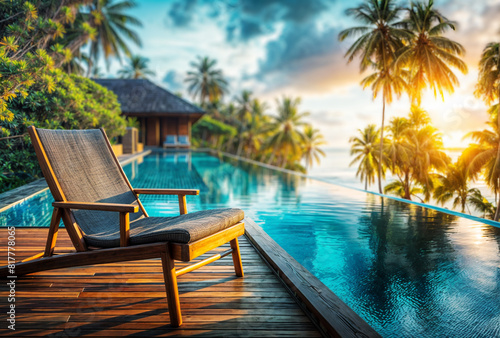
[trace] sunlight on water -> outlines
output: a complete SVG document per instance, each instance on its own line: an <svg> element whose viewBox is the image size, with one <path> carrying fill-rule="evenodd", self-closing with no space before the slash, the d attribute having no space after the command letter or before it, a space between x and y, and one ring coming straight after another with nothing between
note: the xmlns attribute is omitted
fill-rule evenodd
<svg viewBox="0 0 500 338"><path fill-rule="evenodd" d="M499 256L500 229L472 220L345 188L228 159L220 159L200 153L186 154L156 153L124 168L134 187L163 188L200 188L200 196L188 196L188 210L192 211L230 206L244 209L247 216L256 221L281 246L315 275L380 333L388 337L487 336L500 336L500 260ZM0 226L49 226L52 197L46 191L0 214ZM150 216L178 215L177 197L148 196L141 197Z"/></svg>

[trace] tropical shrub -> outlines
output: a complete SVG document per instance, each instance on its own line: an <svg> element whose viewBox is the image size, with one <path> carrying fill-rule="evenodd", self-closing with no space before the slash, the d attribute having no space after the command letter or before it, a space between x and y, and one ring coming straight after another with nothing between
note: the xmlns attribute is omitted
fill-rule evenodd
<svg viewBox="0 0 500 338"><path fill-rule="evenodd" d="M89 79L74 75L69 75L58 69L50 70L51 86L41 82L33 84L27 91L25 96L20 96L10 99L7 103L7 107L13 114L13 119L0 121L1 130L4 137L13 136L21 137L0 140L0 192L8 190L40 177L41 173L27 133L27 128L33 125L40 128L59 129L80 129L104 127L109 137L113 137L125 134L126 120L120 116L120 107L115 94Z"/></svg>
<svg viewBox="0 0 500 338"><path fill-rule="evenodd" d="M225 123L217 120L207 115L206 115L198 121L193 127L192 131L193 139L197 140L200 146L215 146L220 144L224 137L228 138L236 136L237 132L236 128Z"/></svg>

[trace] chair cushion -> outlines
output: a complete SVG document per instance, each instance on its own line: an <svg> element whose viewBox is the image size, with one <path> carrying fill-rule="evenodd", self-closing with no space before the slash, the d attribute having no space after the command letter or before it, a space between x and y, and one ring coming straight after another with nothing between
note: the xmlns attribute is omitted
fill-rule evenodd
<svg viewBox="0 0 500 338"><path fill-rule="evenodd" d="M217 209L200 211L174 217L147 217L135 220L130 223L130 245L145 244L159 242L163 242L190 243L203 238L227 228L244 219L244 213L241 209L233 208L225 208L223 209ZM120 244L120 239L119 224L117 226L104 232L83 235L87 245L106 248L113 247L118 247Z"/></svg>

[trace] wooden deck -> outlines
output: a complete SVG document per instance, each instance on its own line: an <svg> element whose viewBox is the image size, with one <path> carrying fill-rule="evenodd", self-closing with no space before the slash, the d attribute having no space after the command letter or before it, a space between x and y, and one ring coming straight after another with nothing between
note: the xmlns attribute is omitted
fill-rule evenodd
<svg viewBox="0 0 500 338"><path fill-rule="evenodd" d="M0 336L40 336L67 337L94 336L180 336L247 337L284 336L317 337L322 335L246 238L241 236L240 242L245 278L236 278L230 256L202 268L179 277L179 290L184 324L179 328L170 328L160 260L147 260L54 270L27 275L16 280L16 331L7 330L6 314L9 304L7 300L8 290L5 279L0 280ZM48 228L17 228L16 233L16 261L43 251ZM7 231L4 227L0 232L0 265L6 265L7 255ZM65 231L60 231L56 253L74 249ZM214 252L228 250L224 246L199 258L205 258ZM178 268L185 264L179 263Z"/></svg>

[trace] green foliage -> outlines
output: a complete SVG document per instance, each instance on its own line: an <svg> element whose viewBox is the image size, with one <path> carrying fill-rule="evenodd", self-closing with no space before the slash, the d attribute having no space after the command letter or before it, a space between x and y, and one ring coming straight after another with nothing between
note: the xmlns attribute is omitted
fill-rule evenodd
<svg viewBox="0 0 500 338"><path fill-rule="evenodd" d="M64 73L63 69L69 72L82 68L74 61L74 56L80 54L80 47L96 37L98 23L89 16L86 10L89 0L51 0L33 1L14 0L0 2L0 174L0 192L10 189L42 176L27 133L27 128L33 125L41 128L58 129L80 129L104 127L111 138L121 135L125 132L126 121L120 116L120 107L114 93L86 78Z"/></svg>
<svg viewBox="0 0 500 338"><path fill-rule="evenodd" d="M234 137L237 133L236 128L215 119L207 115L205 115L193 126L192 131L193 138L198 140L201 145L214 146L218 145L221 138L221 136L229 137Z"/></svg>
<svg viewBox="0 0 500 338"><path fill-rule="evenodd" d="M312 166L314 162L318 163L324 153L319 147L325 143L321 134L303 120L308 114L299 111L300 98L292 98L284 97L278 104L278 114L274 116L266 114L268 107L266 103L252 97L252 93L244 90L235 101L225 105L217 98L204 105L209 113L193 126L193 145L199 147L210 147L274 165L296 171L305 172ZM301 164L301 160L305 162L305 166Z"/></svg>
<svg viewBox="0 0 500 338"><path fill-rule="evenodd" d="M32 2L17 0L0 2L0 79L0 121L10 121L14 118L13 113L7 106L8 101L19 96L26 97L28 88L35 83L43 83L48 91L52 91L54 87L54 80L50 72L54 67L58 67L70 61L74 53L90 38L94 37L95 31L89 28L85 29L81 21L75 22L75 10L86 1L72 1L70 6L66 6L64 0L46 1L38 1L36 7Z"/></svg>
<svg viewBox="0 0 500 338"><path fill-rule="evenodd" d="M13 114L13 118L9 121L5 120L0 122L0 126L4 136L13 135L26 135L28 127L33 125L38 127L52 129L82 129L104 127L110 138L125 133L126 120L120 116L120 108L114 93L88 79L75 75L69 75L57 69L48 72L52 80L52 88L47 88L46 83L35 83L28 90L25 97L21 96L11 99L8 103L8 108ZM0 191L4 191L42 176L28 136L20 138L1 140L0 165L0 172L3 176L0 182Z"/></svg>
<svg viewBox="0 0 500 338"><path fill-rule="evenodd" d="M140 123L137 118L138 117L129 117L126 119L127 127L130 127L140 129Z"/></svg>

